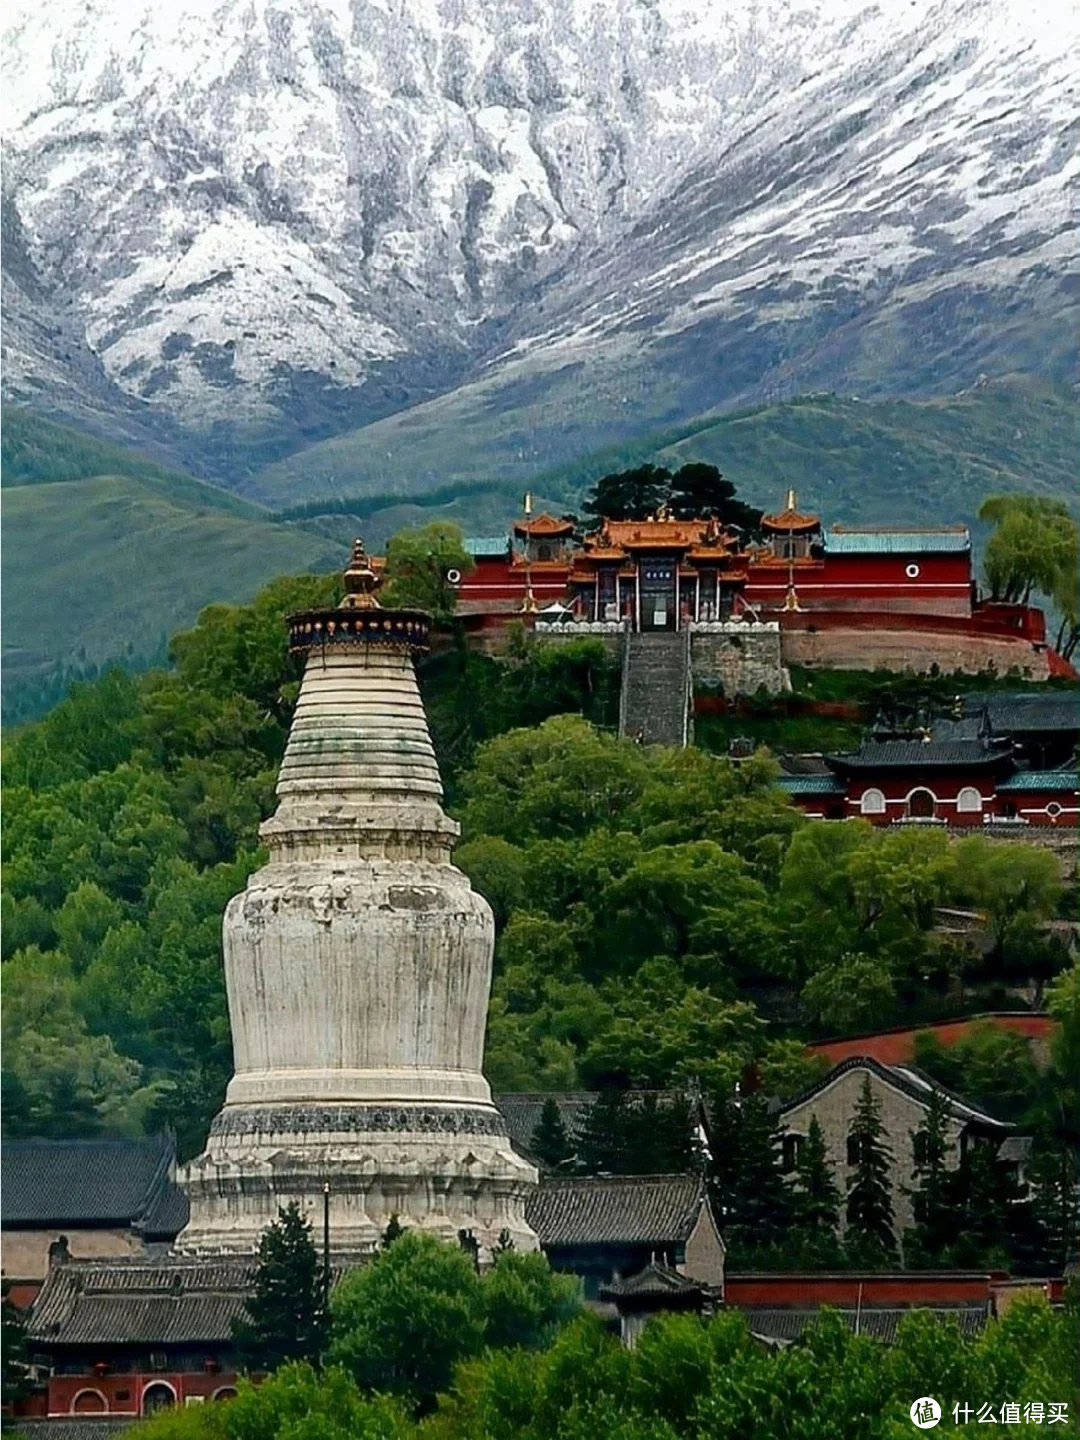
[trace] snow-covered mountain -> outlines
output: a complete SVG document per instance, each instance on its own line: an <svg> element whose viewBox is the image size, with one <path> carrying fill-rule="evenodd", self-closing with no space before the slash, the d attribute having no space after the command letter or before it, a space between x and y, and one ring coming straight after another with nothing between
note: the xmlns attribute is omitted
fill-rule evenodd
<svg viewBox="0 0 1080 1440"><path fill-rule="evenodd" d="M1069 191L1078 167L1076 9L1054 0L452 0L181 0L174 6L92 0L19 0L4 48L4 200L11 216L5 356L6 393L74 411L122 402L127 412L192 436L269 436L280 448L458 390L511 408L523 382L575 368L578 403L625 430L629 394L650 422L800 385L848 383L895 391L951 384L983 369L1038 367L1063 375L1076 363Z"/></svg>

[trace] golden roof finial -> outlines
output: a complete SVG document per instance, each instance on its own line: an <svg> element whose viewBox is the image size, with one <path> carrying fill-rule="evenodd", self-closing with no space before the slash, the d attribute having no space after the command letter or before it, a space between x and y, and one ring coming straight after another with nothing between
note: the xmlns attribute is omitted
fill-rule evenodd
<svg viewBox="0 0 1080 1440"><path fill-rule="evenodd" d="M797 494L795 488L789 488L787 492L786 503L785 507L786 511L793 512L797 510Z"/></svg>
<svg viewBox="0 0 1080 1440"><path fill-rule="evenodd" d="M382 579L374 570L367 555L362 538L356 537L353 542L351 557L343 575L345 592L340 609L370 609L381 608L374 592L382 585Z"/></svg>

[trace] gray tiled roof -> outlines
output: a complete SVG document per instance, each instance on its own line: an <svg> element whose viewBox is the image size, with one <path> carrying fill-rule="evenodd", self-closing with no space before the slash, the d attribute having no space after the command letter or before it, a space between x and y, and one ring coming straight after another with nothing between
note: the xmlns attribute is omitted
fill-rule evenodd
<svg viewBox="0 0 1080 1440"><path fill-rule="evenodd" d="M979 740L929 741L913 741L866 742L859 750L828 755L828 763L835 768L864 770L875 769L986 766L1009 762L1010 750L989 748Z"/></svg>
<svg viewBox="0 0 1080 1440"><path fill-rule="evenodd" d="M592 1244L668 1245L683 1243L691 1233L706 1199L703 1181L697 1176L665 1175L544 1179L527 1203L526 1216L544 1247L572 1246Z"/></svg>
<svg viewBox="0 0 1080 1440"><path fill-rule="evenodd" d="M598 1297L602 1300L642 1298L690 1297L712 1293L712 1287L701 1281L693 1279L668 1266L653 1261L641 1271L627 1279L617 1280L600 1287Z"/></svg>
<svg viewBox="0 0 1080 1440"><path fill-rule="evenodd" d="M1043 771L1019 771L996 785L997 792L1039 792L1072 793L1078 789L1078 775L1075 767Z"/></svg>
<svg viewBox="0 0 1080 1440"><path fill-rule="evenodd" d="M845 788L833 774L782 774L773 782L788 794L817 794L841 796L845 794Z"/></svg>
<svg viewBox="0 0 1080 1440"><path fill-rule="evenodd" d="M169 1192L176 1151L171 1137L164 1134L143 1139L113 1140L7 1140L0 1153L0 1216L4 1227L30 1227L131 1224L138 1226L143 1217L156 1212L168 1201L168 1209L160 1211L163 1221L180 1217L184 1205Z"/></svg>
<svg viewBox="0 0 1080 1440"><path fill-rule="evenodd" d="M966 528L913 530L849 530L837 526L825 532L826 551L828 555L849 554L894 554L899 555L941 553L962 553L970 550L970 537Z"/></svg>
<svg viewBox="0 0 1080 1440"><path fill-rule="evenodd" d="M29 1327L30 1340L46 1345L130 1344L137 1345L225 1342L230 1340L232 1323L241 1313L255 1276L255 1257L237 1260L167 1260L159 1262L104 1261L68 1262L51 1270L34 1304Z"/></svg>
<svg viewBox="0 0 1080 1440"><path fill-rule="evenodd" d="M800 1339L806 1329L819 1315L819 1309L741 1307L752 1334L772 1342L789 1343ZM895 1342L898 1326L913 1308L886 1308L864 1307L860 1310L839 1308L838 1313L851 1331L891 1344ZM949 1307L916 1307L929 1309L938 1319L955 1319L965 1337L978 1335L986 1325L988 1314L985 1304Z"/></svg>
<svg viewBox="0 0 1080 1440"><path fill-rule="evenodd" d="M1080 695L1075 691L1040 693L1019 692L983 692L964 696L965 713L970 715L986 711L994 733L1041 732L1056 733L1074 731L1080 728Z"/></svg>
<svg viewBox="0 0 1080 1440"><path fill-rule="evenodd" d="M51 1419L26 1419L15 1422L15 1428L10 1432L13 1440L52 1440L105 1440L126 1431L141 1418L136 1416L115 1417L89 1416L58 1417Z"/></svg>

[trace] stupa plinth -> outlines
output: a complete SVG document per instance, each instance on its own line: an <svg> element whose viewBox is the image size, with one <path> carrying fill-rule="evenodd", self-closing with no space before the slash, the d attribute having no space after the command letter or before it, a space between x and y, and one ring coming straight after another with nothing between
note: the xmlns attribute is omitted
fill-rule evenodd
<svg viewBox="0 0 1080 1440"><path fill-rule="evenodd" d="M191 1218L176 1247L186 1253L250 1253L280 1207L292 1200L320 1215L324 1183L332 1187L331 1247L338 1253L358 1253L375 1246L391 1217L450 1239L469 1229L485 1253L506 1230L519 1249L536 1248L523 1203L536 1181L536 1171L514 1152L481 1070L495 935L491 909L450 861L459 828L442 810L442 788L412 661L427 646L430 620L420 611L382 609L375 595L379 583L358 541L345 577L346 595L340 607L289 616L290 648L306 657L303 680L277 787L278 809L260 830L271 857L225 909L223 951L236 1070L204 1151L181 1175L191 1200Z"/></svg>

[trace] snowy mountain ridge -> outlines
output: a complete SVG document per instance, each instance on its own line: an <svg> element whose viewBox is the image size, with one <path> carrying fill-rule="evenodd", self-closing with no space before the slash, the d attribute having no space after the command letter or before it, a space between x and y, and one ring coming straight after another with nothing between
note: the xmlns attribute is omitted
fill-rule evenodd
<svg viewBox="0 0 1080 1440"><path fill-rule="evenodd" d="M5 393L34 404L66 387L75 408L92 372L133 410L194 435L272 430L284 446L462 391L488 407L526 379L590 361L580 401L623 422L627 394L662 392L655 413L665 417L762 393L762 385L845 381L900 390L911 380L911 354L926 354L925 384L1041 354L1055 373L1070 369L1065 278L1075 254L1068 199L1078 169L1076 11L1053 0L802 0L185 0L175 8L47 1L17 6L4 46L4 202L17 219L18 246L5 245Z"/></svg>

